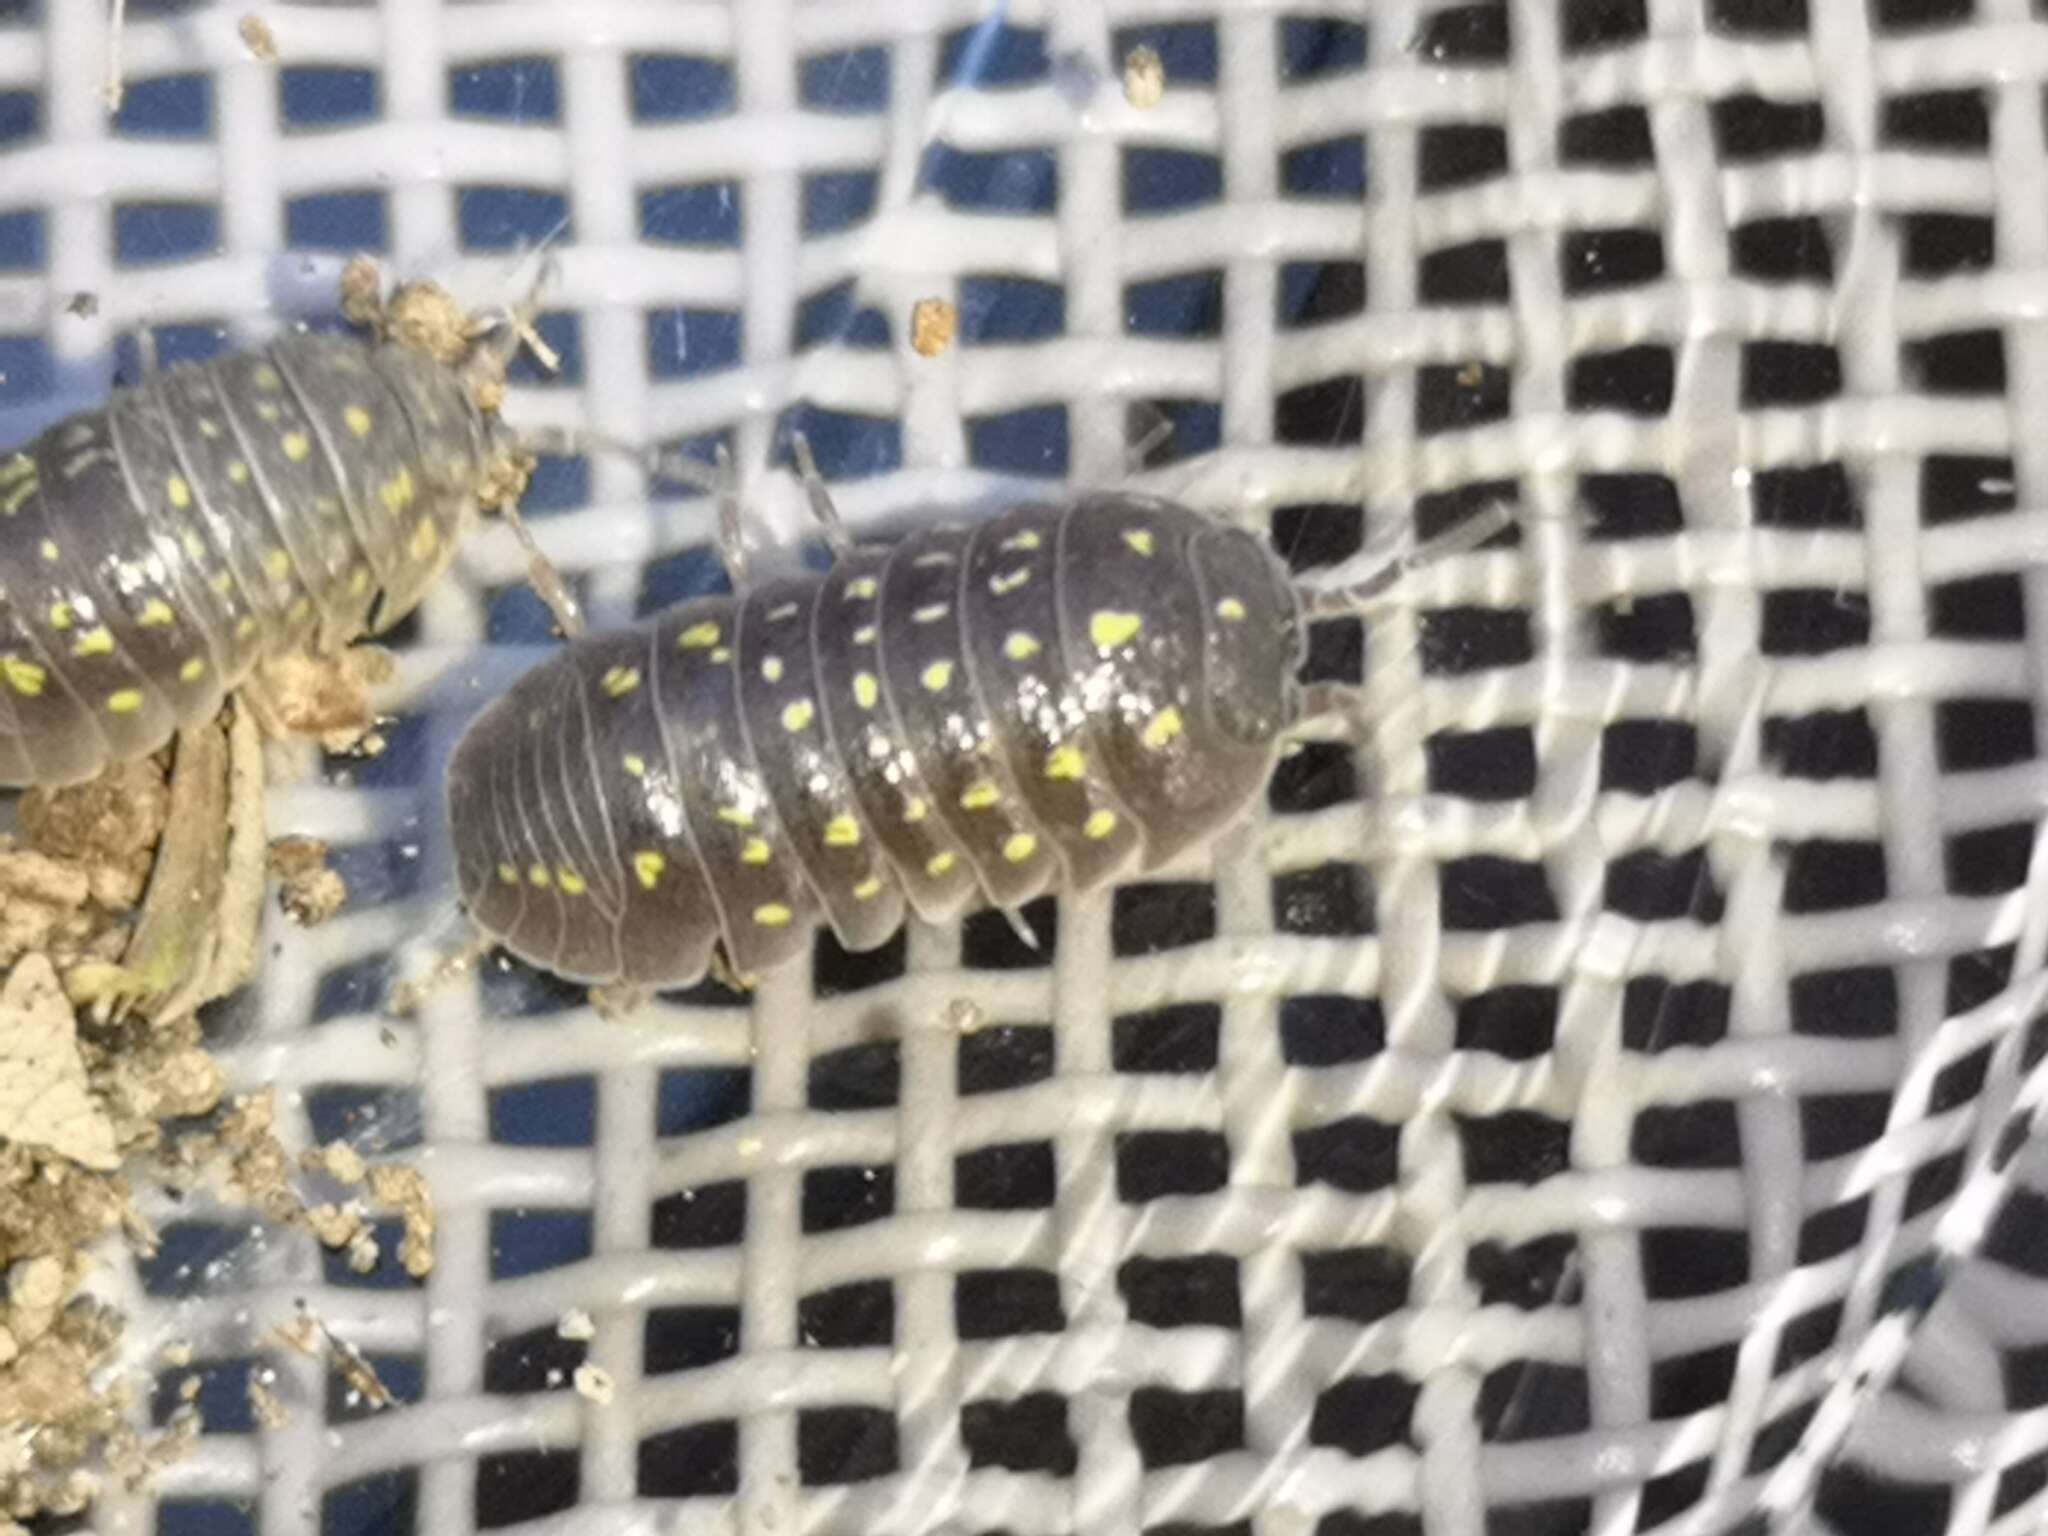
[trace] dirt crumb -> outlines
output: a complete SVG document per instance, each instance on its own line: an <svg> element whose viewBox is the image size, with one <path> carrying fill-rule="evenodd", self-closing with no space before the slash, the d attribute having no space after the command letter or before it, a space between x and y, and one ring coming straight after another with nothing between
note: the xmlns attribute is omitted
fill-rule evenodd
<svg viewBox="0 0 2048 1536"><path fill-rule="evenodd" d="M95 317L99 311L99 299L96 293L86 290L75 293L66 305L66 313L79 318L88 319Z"/></svg>
<svg viewBox="0 0 2048 1536"><path fill-rule="evenodd" d="M403 1233L398 1255L401 1264L414 1279L424 1278L433 1269L436 1226L429 1187L423 1174L416 1167L400 1164L381 1164L370 1171L369 1186L373 1200L402 1217Z"/></svg>
<svg viewBox="0 0 2048 1536"><path fill-rule="evenodd" d="M334 1140L319 1148L310 1150L301 1159L302 1166L309 1172L323 1172L340 1183L351 1186L363 1184L367 1176L367 1168L361 1155L349 1142Z"/></svg>
<svg viewBox="0 0 2048 1536"><path fill-rule="evenodd" d="M323 840L302 836L289 836L276 839L269 846L268 860L270 871L280 882L279 901L283 912L301 927L317 926L335 915L347 901L348 889L343 877L328 864L330 848Z"/></svg>
<svg viewBox="0 0 2048 1536"><path fill-rule="evenodd" d="M966 998L955 998L947 1005L946 1022L953 1031L965 1037L978 1033L988 1022L986 1014L977 1004Z"/></svg>
<svg viewBox="0 0 2048 1536"><path fill-rule="evenodd" d="M573 1374L574 1390L587 1400L602 1406L612 1402L615 1390L613 1379L603 1368L586 1363L576 1367Z"/></svg>
<svg viewBox="0 0 2048 1536"><path fill-rule="evenodd" d="M957 310L953 303L939 296L919 300L913 307L911 321L911 345L920 356L931 357L942 353L950 346L956 334L958 317Z"/></svg>
<svg viewBox="0 0 2048 1536"><path fill-rule="evenodd" d="M1134 107L1148 109L1157 105L1163 98L1167 78L1164 62L1157 50L1149 45L1142 44L1135 47L1125 56L1123 76L1126 100Z"/></svg>
<svg viewBox="0 0 2048 1536"><path fill-rule="evenodd" d="M595 1323L587 1312L579 1308L570 1308L560 1316L556 1330L558 1337L570 1341L588 1341L596 1336Z"/></svg>
<svg viewBox="0 0 2048 1536"><path fill-rule="evenodd" d="M384 307L384 322L395 341L453 368L468 356L473 338L472 320L452 295L435 283L424 281L401 284Z"/></svg>
<svg viewBox="0 0 2048 1536"><path fill-rule="evenodd" d="M385 744L376 727L381 723L372 703L372 692L391 680L396 666L390 653L375 645L357 645L334 656L294 655L271 660L259 668L257 686L248 692L266 717L264 722L271 735L311 737L331 754L376 756Z"/></svg>
<svg viewBox="0 0 2048 1536"><path fill-rule="evenodd" d="M277 62L279 55L275 37L267 22L260 16L254 13L246 13L239 19L238 32L251 57L261 62Z"/></svg>
<svg viewBox="0 0 2048 1536"><path fill-rule="evenodd" d="M282 1429L290 1423L290 1413L268 1383L276 1378L274 1371L264 1369L252 1373L247 1383L247 1400L256 1422L266 1429Z"/></svg>

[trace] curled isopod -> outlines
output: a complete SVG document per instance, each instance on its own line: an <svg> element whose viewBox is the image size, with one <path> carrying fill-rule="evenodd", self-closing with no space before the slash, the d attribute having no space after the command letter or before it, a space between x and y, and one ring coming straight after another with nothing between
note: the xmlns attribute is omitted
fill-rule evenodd
<svg viewBox="0 0 2048 1536"><path fill-rule="evenodd" d="M760 975L805 951L821 918L851 951L878 947L910 912L939 921L975 900L1011 910L1045 892L1085 892L1211 840L1246 811L1305 709L1296 678L1310 599L1259 540L1198 512L1151 496L1111 491L1016 507L970 530L928 528L887 549L840 547L833 568L688 602L619 632L586 637L531 671L471 722L447 769L451 832L461 896L478 928L521 958L566 978L630 991L692 984L721 953L739 975Z"/></svg>
<svg viewBox="0 0 2048 1536"><path fill-rule="evenodd" d="M523 482L523 449L492 409L510 349L494 334L445 359L401 340L300 332L261 347L155 373L95 408L64 419L0 461L0 787L70 785L162 747L181 729L209 720L262 661L303 649L331 653L404 617L442 570L479 504L506 511Z"/></svg>

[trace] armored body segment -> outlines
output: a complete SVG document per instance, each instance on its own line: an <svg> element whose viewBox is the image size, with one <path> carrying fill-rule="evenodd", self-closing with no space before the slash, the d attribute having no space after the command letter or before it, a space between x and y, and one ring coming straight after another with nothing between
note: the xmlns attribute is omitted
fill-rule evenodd
<svg viewBox="0 0 2048 1536"><path fill-rule="evenodd" d="M17 480L0 516L0 693L5 693L11 716L11 732L32 771L27 778L9 778L8 783L68 784L90 777L104 762L110 746L87 709L65 683L55 660L46 652L30 621L38 595L46 589L47 578L35 579L49 537L41 515L38 482L33 477Z"/></svg>
<svg viewBox="0 0 2048 1536"><path fill-rule="evenodd" d="M70 523L73 511L97 498L125 507L125 483L101 414L75 420L63 441L47 436L37 444L38 492L26 500L8 529L22 540L14 556L21 588L22 618L50 663L54 675L90 716L105 748L90 772L109 760L145 755L176 727L165 697L118 646L104 610L112 604L96 575L119 556L105 546L105 528L91 515Z"/></svg>
<svg viewBox="0 0 2048 1536"><path fill-rule="evenodd" d="M891 862L911 908L928 921L942 921L959 911L974 892L974 877L961 848L934 807L935 793L898 725L884 693L880 647L881 585L887 554L858 550L842 559L821 582L812 624L821 695L832 737L872 836Z"/></svg>
<svg viewBox="0 0 2048 1536"><path fill-rule="evenodd" d="M1196 512L1152 498L1112 494L1081 497L1060 524L1062 630L1075 686L1090 724L1090 739L1121 799L1142 824L1148 869L1219 833L1263 787L1273 748L1248 746L1214 729L1203 701L1205 634L1189 544L1209 524Z"/></svg>
<svg viewBox="0 0 2048 1536"><path fill-rule="evenodd" d="M1298 718L1297 672L1304 658L1306 637L1298 602L1277 561L1261 544L1239 530L1211 526L1198 532L1192 541L1193 566L1205 627L1205 709L1214 727L1232 740L1258 747L1273 742Z"/></svg>
<svg viewBox="0 0 2048 1536"><path fill-rule="evenodd" d="M669 757L656 711L658 689L647 685L621 691L602 682L638 671L643 678L655 676L656 625L643 624L617 635L596 637L574 648L591 722L590 754L594 762L593 783L605 811L624 896L619 925L621 980L633 986L691 985L703 976L722 933L720 915L687 823L679 774Z"/></svg>
<svg viewBox="0 0 2048 1536"><path fill-rule="evenodd" d="M599 983L618 975L619 965L615 924L592 882L595 858L571 803L568 775L581 735L581 707L575 696L577 679L573 668L546 669L548 686L534 702L540 720L532 727L528 747L539 789L530 806L537 830L551 849L552 888L562 912L562 975Z"/></svg>
<svg viewBox="0 0 2048 1536"><path fill-rule="evenodd" d="M907 540L893 553L883 574L880 613L881 678L885 700L932 793L933 805L967 855L991 903L1018 906L1046 889L1058 875L1054 854L1016 791L994 723L983 702L969 660L960 601L961 562L970 540L967 532L936 529Z"/></svg>
<svg viewBox="0 0 2048 1536"><path fill-rule="evenodd" d="M1085 891L1105 883L1138 857L1140 832L1088 750L1086 710L1069 664L1061 631L1056 536L1061 514L1055 507L1025 505L976 530L966 556L962 586L965 626L976 680L1021 800L1057 844L1070 890Z"/></svg>
<svg viewBox="0 0 2048 1536"><path fill-rule="evenodd" d="M821 585L815 576L763 584L749 591L740 609L737 659L748 737L785 837L841 942L851 950L872 949L900 926L904 907L899 887L861 813L845 763L832 734L814 661L813 616ZM722 642L711 630L701 630L678 637L687 648L710 649Z"/></svg>
<svg viewBox="0 0 2048 1536"><path fill-rule="evenodd" d="M653 677L645 680L621 673L602 686L620 694L646 684L657 688L656 710L681 789L686 814L724 920L728 959L741 975L760 973L808 950L819 909L778 818L746 737L740 710L736 646L686 647L680 642L691 624L713 622L728 628L737 622L736 606L729 599L686 604L654 621Z"/></svg>

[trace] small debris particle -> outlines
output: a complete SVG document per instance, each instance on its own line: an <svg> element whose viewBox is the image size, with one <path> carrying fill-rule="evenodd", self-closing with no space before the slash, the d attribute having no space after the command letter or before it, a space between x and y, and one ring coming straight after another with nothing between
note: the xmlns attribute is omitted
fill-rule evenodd
<svg viewBox="0 0 2048 1536"><path fill-rule="evenodd" d="M120 1166L115 1128L102 1103L92 1094L78 1040L76 1020L53 964L38 952L18 961L0 991L0 1122L8 1139L23 1146L53 1152L86 1168L107 1172Z"/></svg>
<svg viewBox="0 0 2048 1536"><path fill-rule="evenodd" d="M260 1426L270 1429L281 1429L290 1423L290 1415L285 1405L268 1386L263 1377L272 1373L265 1372L251 1375L247 1388L247 1399L253 1415Z"/></svg>
<svg viewBox="0 0 2048 1536"><path fill-rule="evenodd" d="M601 1406L612 1402L614 1395L614 1383L609 1373L600 1367L587 1363L577 1366L573 1378L575 1390L582 1397Z"/></svg>
<svg viewBox="0 0 2048 1536"><path fill-rule="evenodd" d="M1465 388L1475 388L1483 383L1485 374L1484 365L1478 361L1470 361L1461 366L1455 377L1458 385Z"/></svg>
<svg viewBox="0 0 2048 1536"><path fill-rule="evenodd" d="M572 1341L588 1341L596 1336L596 1327L594 1321L587 1312L579 1308L570 1308L563 1313L558 1321L557 1334L562 1339Z"/></svg>
<svg viewBox="0 0 2048 1536"><path fill-rule="evenodd" d="M1134 108L1147 109L1155 106L1162 100L1167 82L1164 62L1158 51L1149 45L1142 44L1133 48L1125 58L1123 78L1126 99Z"/></svg>
<svg viewBox="0 0 2048 1536"><path fill-rule="evenodd" d="M976 1004L967 998L956 998L948 1005L946 1019L948 1026L955 1032L964 1036L973 1035L986 1026L988 1021L985 1012Z"/></svg>
<svg viewBox="0 0 2048 1536"><path fill-rule="evenodd" d="M73 295L66 306L66 313L85 320L95 317L99 310L99 297L89 290L83 290Z"/></svg>
<svg viewBox="0 0 2048 1536"><path fill-rule="evenodd" d="M189 1365L194 1357L194 1348L190 1340L173 1340L162 1347L159 1357L166 1366L177 1368Z"/></svg>
<svg viewBox="0 0 2048 1536"><path fill-rule="evenodd" d="M276 62L279 57L275 37L266 21L256 13L246 13L239 19L238 31L245 46L253 58L265 62Z"/></svg>
<svg viewBox="0 0 2048 1536"><path fill-rule="evenodd" d="M382 270L374 258L366 254L357 254L345 266L339 282L342 313L352 324L381 332L384 315Z"/></svg>
<svg viewBox="0 0 2048 1536"><path fill-rule="evenodd" d="M951 345L957 330L957 309L950 301L936 296L919 300L914 306L911 318L911 344L920 356L931 357L940 354Z"/></svg>
<svg viewBox="0 0 2048 1536"><path fill-rule="evenodd" d="M281 737L296 735L314 738L333 755L377 755L379 722L370 695L395 675L395 662L390 653L373 645L358 645L333 656L290 655L265 662L244 692L271 735Z"/></svg>
<svg viewBox="0 0 2048 1536"><path fill-rule="evenodd" d="M424 1177L417 1168L398 1164L384 1164L370 1170L369 1185L373 1200L402 1216L404 1230L398 1256L407 1273L414 1278L424 1278L433 1269L435 1221L429 1188Z"/></svg>
<svg viewBox="0 0 2048 1536"><path fill-rule="evenodd" d="M344 880L328 863L330 848L323 840L303 836L288 836L275 839L269 846L268 862L271 872L280 882L279 900L281 908L290 919L301 927L317 926L335 915L347 901L348 889Z"/></svg>
<svg viewBox="0 0 2048 1536"><path fill-rule="evenodd" d="M374 1271L379 1261L381 1250L372 1230L366 1228L357 1232L348 1244L346 1257L349 1268L355 1274L366 1275Z"/></svg>
<svg viewBox="0 0 2048 1536"><path fill-rule="evenodd" d="M323 1172L343 1184L353 1186L363 1183L367 1175L367 1169L361 1155L351 1143L336 1139L317 1149L309 1150L302 1158L302 1164L308 1171Z"/></svg>

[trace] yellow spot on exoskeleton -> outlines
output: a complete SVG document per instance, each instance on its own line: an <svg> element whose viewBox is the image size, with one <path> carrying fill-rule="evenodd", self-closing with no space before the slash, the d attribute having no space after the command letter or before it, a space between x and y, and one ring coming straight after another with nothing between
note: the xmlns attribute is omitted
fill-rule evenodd
<svg viewBox="0 0 2048 1536"><path fill-rule="evenodd" d="M716 622L704 621L685 627L678 636L677 645L679 649L699 649L716 645L720 637L720 627Z"/></svg>
<svg viewBox="0 0 2048 1536"><path fill-rule="evenodd" d="M54 541L46 539L40 543L39 550L40 556L45 562L54 563L60 559L61 551Z"/></svg>
<svg viewBox="0 0 2048 1536"><path fill-rule="evenodd" d="M280 418L280 410L273 402L263 401L256 404L255 411L259 419L266 424L275 424Z"/></svg>
<svg viewBox="0 0 2048 1536"><path fill-rule="evenodd" d="M230 592L233 586L233 579L231 573L223 570L216 573L211 579L210 585L217 594L226 595Z"/></svg>
<svg viewBox="0 0 2048 1536"><path fill-rule="evenodd" d="M138 712L143 702L141 692L133 689L124 689L115 692L108 696L106 706L110 713L122 715Z"/></svg>
<svg viewBox="0 0 2048 1536"><path fill-rule="evenodd" d="M1184 731L1184 722L1177 706L1169 705L1153 716L1144 729L1141 736L1144 745L1155 750L1162 748Z"/></svg>
<svg viewBox="0 0 2048 1536"><path fill-rule="evenodd" d="M797 700L786 706L782 712L781 720L786 731L793 733L805 730L812 722L816 711L810 700Z"/></svg>
<svg viewBox="0 0 2048 1536"><path fill-rule="evenodd" d="M287 612L288 621L294 624L302 623L312 615L312 605L310 599L302 596L292 603Z"/></svg>
<svg viewBox="0 0 2048 1536"><path fill-rule="evenodd" d="M636 689L640 685L641 675L635 667L614 666L606 671L600 681L600 686L606 694L614 698L622 697Z"/></svg>
<svg viewBox="0 0 2048 1536"><path fill-rule="evenodd" d="M287 459L293 462L302 462L310 455L311 447L310 441L304 433L293 431L285 433L280 443Z"/></svg>
<svg viewBox="0 0 2048 1536"><path fill-rule="evenodd" d="M1235 597L1225 597L1216 604L1216 611L1219 617L1228 622L1240 622L1246 617L1245 605Z"/></svg>
<svg viewBox="0 0 2048 1536"><path fill-rule="evenodd" d="M424 561L432 557L439 543L439 531L432 519L422 519L417 526L410 542L410 552L415 560Z"/></svg>
<svg viewBox="0 0 2048 1536"><path fill-rule="evenodd" d="M621 759L626 772L635 777L644 776L647 770L647 765L644 759L636 754L627 754Z"/></svg>
<svg viewBox="0 0 2048 1536"><path fill-rule="evenodd" d="M929 810L928 803L922 796L912 796L906 804L904 811L904 820L908 823L919 823L925 819Z"/></svg>
<svg viewBox="0 0 2048 1536"><path fill-rule="evenodd" d="M192 500L191 485L180 475L174 474L169 477L166 486L167 494L173 509L184 510L190 507Z"/></svg>
<svg viewBox="0 0 2048 1536"><path fill-rule="evenodd" d="M991 576L988 583L990 591L996 595L1003 595L1025 585L1030 578L1029 568L1019 568L1009 573L999 573Z"/></svg>
<svg viewBox="0 0 2048 1536"><path fill-rule="evenodd" d="M1109 653L1135 637L1142 630L1142 618L1134 613L1100 609L1090 619L1090 637L1100 652Z"/></svg>
<svg viewBox="0 0 2048 1536"><path fill-rule="evenodd" d="M188 559L195 562L201 561L206 553L206 546L196 533L189 530L181 535L180 542L181 548Z"/></svg>
<svg viewBox="0 0 2048 1536"><path fill-rule="evenodd" d="M960 795L960 804L967 809L984 809L997 805L1001 799L1001 792L993 782L984 779L975 781Z"/></svg>
<svg viewBox="0 0 2048 1536"><path fill-rule="evenodd" d="M730 825L742 828L751 828L754 824L754 818L751 812L737 806L722 806L717 809L716 814L718 819Z"/></svg>
<svg viewBox="0 0 2048 1536"><path fill-rule="evenodd" d="M218 421L209 417L201 417L198 422L198 430L203 437L209 440L218 440L222 435L222 428Z"/></svg>
<svg viewBox="0 0 2048 1536"><path fill-rule="evenodd" d="M1143 529L1133 529L1124 531L1122 536L1125 543L1139 555L1149 557L1155 552L1155 542L1153 532Z"/></svg>
<svg viewBox="0 0 2048 1536"><path fill-rule="evenodd" d="M862 710L870 710L874 708L879 699L879 682L873 674L864 671L855 674L852 684L855 701Z"/></svg>
<svg viewBox="0 0 2048 1536"><path fill-rule="evenodd" d="M1025 832L1019 832L1008 838L1003 847L1003 855L1008 862L1019 863L1027 861L1037 850L1037 838L1032 834Z"/></svg>
<svg viewBox="0 0 2048 1536"><path fill-rule="evenodd" d="M162 627L171 624L175 617L174 609L161 598L150 598L145 602L138 618L139 624L144 627Z"/></svg>
<svg viewBox="0 0 2048 1536"><path fill-rule="evenodd" d="M1092 840L1100 840L1109 836L1118 824L1118 820L1114 812L1106 809L1098 809L1090 814L1083 826L1084 835Z"/></svg>
<svg viewBox="0 0 2048 1536"><path fill-rule="evenodd" d="M358 405L346 406L343 412L344 423L352 434L359 438L367 438L372 428L372 419L369 411Z"/></svg>
<svg viewBox="0 0 2048 1536"><path fill-rule="evenodd" d="M1076 780L1082 777L1085 770L1085 756L1078 746L1068 743L1055 748L1048 756L1044 770L1046 778L1056 780Z"/></svg>
<svg viewBox="0 0 2048 1536"><path fill-rule="evenodd" d="M878 589L876 579L871 576L860 576L848 582L845 591L848 600L862 600L874 598Z"/></svg>
<svg viewBox="0 0 2048 1536"><path fill-rule="evenodd" d="M643 889L652 890L657 885L666 868L666 858L658 851L642 850L633 854L633 865L636 877Z"/></svg>
<svg viewBox="0 0 2048 1536"><path fill-rule="evenodd" d="M416 495L416 488L409 469L401 469L397 474L379 487L379 497L385 507L394 513L403 511L413 503Z"/></svg>
<svg viewBox="0 0 2048 1536"><path fill-rule="evenodd" d="M73 654L80 657L109 654L114 650L114 642L110 630L102 625L87 629L79 635L73 646Z"/></svg>
<svg viewBox="0 0 2048 1536"><path fill-rule="evenodd" d="M769 903L756 907L753 916L756 923L765 927L778 927L787 925L792 921L794 915L790 908L780 903Z"/></svg>
<svg viewBox="0 0 2048 1536"><path fill-rule="evenodd" d="M713 649L709 655L709 660L716 664L723 664L731 660L732 652L729 647L720 646Z"/></svg>
<svg viewBox="0 0 2048 1536"><path fill-rule="evenodd" d="M45 669L38 665L11 654L0 655L0 674L14 691L24 696L35 697L42 693L47 677Z"/></svg>
<svg viewBox="0 0 2048 1536"><path fill-rule="evenodd" d="M339 499L332 496L321 495L314 497L313 504L314 508L322 517L332 519L341 517L343 510L343 506Z"/></svg>
<svg viewBox="0 0 2048 1536"><path fill-rule="evenodd" d="M548 869L543 865L536 863L529 868L528 875L529 882L535 887L548 888L552 882L552 877Z"/></svg>
<svg viewBox="0 0 2048 1536"><path fill-rule="evenodd" d="M861 840L861 830L859 824L853 816L842 814L831 819L824 830L823 839L827 846L846 847L858 845Z"/></svg>
<svg viewBox="0 0 2048 1536"><path fill-rule="evenodd" d="M1041 643L1034 637L1022 631L1014 631L1006 639L1004 649L1009 658L1020 661L1026 660L1039 653L1042 649Z"/></svg>
<svg viewBox="0 0 2048 1536"><path fill-rule="evenodd" d="M272 548L264 557L263 564L266 572L274 581L284 581L290 573L291 563L288 553L283 548Z"/></svg>
<svg viewBox="0 0 2048 1536"><path fill-rule="evenodd" d="M367 568L358 566L352 573L349 584L350 595L360 596L367 590L370 579L370 573Z"/></svg>
<svg viewBox="0 0 2048 1536"><path fill-rule="evenodd" d="M75 621L74 607L69 602L60 600L52 604L49 613L49 623L52 628L61 631L68 630Z"/></svg>
<svg viewBox="0 0 2048 1536"><path fill-rule="evenodd" d="M913 611L912 617L914 622L920 624L928 624L937 622L945 618L950 611L949 605L941 602L922 606Z"/></svg>
<svg viewBox="0 0 2048 1536"><path fill-rule="evenodd" d="M31 477L6 492L5 496L0 496L0 514L11 517L17 514L19 510L39 488L39 481Z"/></svg>
<svg viewBox="0 0 2048 1536"><path fill-rule="evenodd" d="M928 859L925 867L927 874L935 878L942 876L952 869L956 861L956 856L950 851L941 851Z"/></svg>
<svg viewBox="0 0 2048 1536"><path fill-rule="evenodd" d="M275 368L267 364L261 364L252 371L252 380L257 388L266 391L275 391L282 388L282 380Z"/></svg>
<svg viewBox="0 0 2048 1536"><path fill-rule="evenodd" d="M34 474L34 462L24 453L16 452L0 463L0 486L8 485L19 479Z"/></svg>
<svg viewBox="0 0 2048 1536"><path fill-rule="evenodd" d="M864 901L871 900L882 891L882 880L878 877L871 875L852 886L852 894L856 900Z"/></svg>
<svg viewBox="0 0 2048 1536"><path fill-rule="evenodd" d="M184 662L180 669L179 675L182 681L192 683L203 677L207 669L207 663L203 658L193 657Z"/></svg>
<svg viewBox="0 0 2048 1536"><path fill-rule="evenodd" d="M519 873L516 867L509 863L501 862L496 867L496 873L500 883L510 886L518 885Z"/></svg>
<svg viewBox="0 0 2048 1536"><path fill-rule="evenodd" d="M852 637L853 641L858 644L866 645L874 643L877 636L876 626L871 625L864 625L855 630Z"/></svg>
<svg viewBox="0 0 2048 1536"><path fill-rule="evenodd" d="M952 661L940 660L932 663L925 668L921 675L921 682L927 690L935 693L944 691L949 685L953 674L954 667Z"/></svg>
<svg viewBox="0 0 2048 1536"><path fill-rule="evenodd" d="M1034 550L1040 547L1042 540L1040 534L1035 531L1027 530L1003 539L997 547L1004 551L1020 552Z"/></svg>
<svg viewBox="0 0 2048 1536"><path fill-rule="evenodd" d="M253 616L245 614L237 624L235 631L236 638L245 640L254 636L258 628L257 622Z"/></svg>
<svg viewBox="0 0 2048 1536"><path fill-rule="evenodd" d="M771 848L767 841L755 835L745 840L740 852L740 857L743 863L757 866L769 864L771 857Z"/></svg>
<svg viewBox="0 0 2048 1536"><path fill-rule="evenodd" d="M577 871L567 866L560 866L557 872L557 882L560 889L566 894L573 896L583 895L587 890L587 883Z"/></svg>
<svg viewBox="0 0 2048 1536"><path fill-rule="evenodd" d="M785 668L781 658L770 655L762 661L760 671L763 678L770 683L779 681L784 674Z"/></svg>

